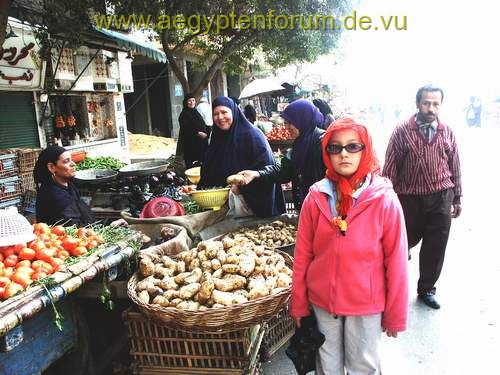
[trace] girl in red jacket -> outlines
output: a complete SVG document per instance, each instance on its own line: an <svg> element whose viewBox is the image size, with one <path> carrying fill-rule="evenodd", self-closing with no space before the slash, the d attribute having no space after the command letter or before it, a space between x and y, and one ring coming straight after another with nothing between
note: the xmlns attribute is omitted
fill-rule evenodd
<svg viewBox="0 0 500 375"><path fill-rule="evenodd" d="M347 117L333 123L328 129L322 141L324 163L327 168L326 177L311 187L302 207L299 222L293 271L291 314L299 328L301 318L310 315L313 309L318 321L318 327L327 339L319 350L316 363L316 374L357 374L380 374L379 344L383 330L390 337L397 337L398 332L406 330L408 310L407 243L404 220L401 206L389 180L379 176L379 165L366 127Z"/></svg>

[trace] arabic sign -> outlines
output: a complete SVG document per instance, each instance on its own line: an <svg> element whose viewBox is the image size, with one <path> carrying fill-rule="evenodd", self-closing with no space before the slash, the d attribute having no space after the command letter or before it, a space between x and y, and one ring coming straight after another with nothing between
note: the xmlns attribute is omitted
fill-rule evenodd
<svg viewBox="0 0 500 375"><path fill-rule="evenodd" d="M40 48L32 30L28 27L9 20L7 27L7 33L10 33L10 26L17 37L12 36L6 39L0 50L0 90L35 90L43 87L43 78L45 70L45 62L42 61L39 52Z"/></svg>

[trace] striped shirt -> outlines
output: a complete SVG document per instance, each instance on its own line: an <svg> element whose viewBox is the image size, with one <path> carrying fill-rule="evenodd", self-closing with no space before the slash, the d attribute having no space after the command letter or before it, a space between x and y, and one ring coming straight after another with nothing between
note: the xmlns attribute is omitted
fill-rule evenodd
<svg viewBox="0 0 500 375"><path fill-rule="evenodd" d="M437 132L429 143L420 131L414 116L396 128L391 137L386 153L385 163L382 174L392 181L396 193L401 194L420 195L429 194L452 188L455 195L454 203L459 203L462 194L460 164L456 140L451 128L438 120Z"/></svg>

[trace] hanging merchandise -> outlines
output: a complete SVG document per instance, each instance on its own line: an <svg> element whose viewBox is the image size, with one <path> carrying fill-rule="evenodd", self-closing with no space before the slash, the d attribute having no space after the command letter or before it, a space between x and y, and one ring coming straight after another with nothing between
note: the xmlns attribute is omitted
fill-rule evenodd
<svg viewBox="0 0 500 375"><path fill-rule="evenodd" d="M66 98L66 124L70 127L75 127L76 125L76 120L72 112L71 103L71 99L68 95Z"/></svg>
<svg viewBox="0 0 500 375"><path fill-rule="evenodd" d="M57 129L61 129L65 127L66 123L65 122L64 117L61 113L59 102L60 101L56 98L54 102L55 104L56 115L55 118L55 126Z"/></svg>

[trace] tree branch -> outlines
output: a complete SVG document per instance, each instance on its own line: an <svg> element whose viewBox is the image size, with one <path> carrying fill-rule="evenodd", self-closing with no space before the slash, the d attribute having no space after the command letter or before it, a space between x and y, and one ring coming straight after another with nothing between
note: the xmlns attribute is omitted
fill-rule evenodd
<svg viewBox="0 0 500 375"><path fill-rule="evenodd" d="M172 50L169 47L168 34L167 36L168 30L164 29L161 36L162 38L162 42L163 48L167 58L167 60L173 72L181 84L183 88L184 93L188 93L190 88L189 87L189 83L185 76L183 71L178 65Z"/></svg>

